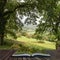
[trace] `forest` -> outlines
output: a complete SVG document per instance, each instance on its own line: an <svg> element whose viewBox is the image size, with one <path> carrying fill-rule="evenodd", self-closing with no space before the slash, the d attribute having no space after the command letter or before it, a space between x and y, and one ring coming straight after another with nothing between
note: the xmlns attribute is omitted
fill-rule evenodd
<svg viewBox="0 0 60 60"><path fill-rule="evenodd" d="M0 0L0 49L17 49L17 52L15 53L22 53L26 52L27 53L42 52L44 53L46 49L47 50L55 50L59 48L60 46L60 0Z"/></svg>

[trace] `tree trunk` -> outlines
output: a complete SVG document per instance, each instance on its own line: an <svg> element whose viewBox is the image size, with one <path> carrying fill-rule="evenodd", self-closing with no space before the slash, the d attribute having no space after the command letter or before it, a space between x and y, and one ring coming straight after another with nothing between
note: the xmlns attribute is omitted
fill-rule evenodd
<svg viewBox="0 0 60 60"><path fill-rule="evenodd" d="M4 24L0 24L0 45L3 45L4 41L4 37L5 25L2 21L0 21L0 23L2 23Z"/></svg>
<svg viewBox="0 0 60 60"><path fill-rule="evenodd" d="M0 45L3 45L4 43L4 33L0 34Z"/></svg>
<svg viewBox="0 0 60 60"><path fill-rule="evenodd" d="M56 41L56 51L58 48L58 41Z"/></svg>
<svg viewBox="0 0 60 60"><path fill-rule="evenodd" d="M59 28L59 21L57 21L54 29L55 35L57 39L56 44L56 49L58 49L58 41L60 40L59 31L58 26Z"/></svg>
<svg viewBox="0 0 60 60"><path fill-rule="evenodd" d="M56 49L58 49L60 47L58 41L59 43L60 39L59 35L58 35L56 43Z"/></svg>
<svg viewBox="0 0 60 60"><path fill-rule="evenodd" d="M0 45L3 45L4 43L4 38L5 28L7 21L5 18L4 14L5 12L4 13L6 2L7 4L7 0L1 0L0 3Z"/></svg>
<svg viewBox="0 0 60 60"><path fill-rule="evenodd" d="M3 17L1 18L0 19L0 45L3 45L4 43L4 36L6 23L6 19L5 21Z"/></svg>

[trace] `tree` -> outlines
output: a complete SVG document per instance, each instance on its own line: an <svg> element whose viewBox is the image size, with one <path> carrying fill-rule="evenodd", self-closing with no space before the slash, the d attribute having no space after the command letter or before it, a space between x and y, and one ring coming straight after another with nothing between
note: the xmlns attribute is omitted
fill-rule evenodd
<svg viewBox="0 0 60 60"><path fill-rule="evenodd" d="M38 29L36 31L37 34L44 33L45 31L49 31L49 32L54 34L56 37L57 41L56 42L56 50L58 46L58 43L57 42L60 41L60 6L59 8L60 4L59 1L60 3L60 1L56 0L49 0L51 1L47 0L45 1L48 2L45 7L45 9L44 9L42 14L43 18L40 20L40 24L38 25Z"/></svg>
<svg viewBox="0 0 60 60"><path fill-rule="evenodd" d="M17 10L20 10L21 9L20 13L23 15L25 11L26 12L26 11L31 10L31 6L32 8L34 7L34 4L33 3L27 3L27 2L21 3L16 0L0 0L0 45L3 45L3 42L4 42L4 37L6 32L6 30L9 30L9 29L7 29L8 27L6 27L8 21L9 23L12 21L14 23L14 21L13 21L14 19L17 19L15 17ZM11 27L11 24L10 25L8 25L10 28L13 28ZM14 15L14 17L12 17ZM21 24L21 21L20 24ZM26 7L28 7L26 8ZM29 8L27 9L27 8ZM12 19L13 18L13 20ZM22 13L21 12L22 12ZM15 14L15 15L14 14ZM18 19L19 20L19 19ZM10 30L11 31L11 30ZM9 32L9 31L8 31ZM10 33L11 33L11 32Z"/></svg>
<svg viewBox="0 0 60 60"><path fill-rule="evenodd" d="M15 15L14 15L16 12L17 7L19 7L19 5L18 5L16 0L11 1L13 0L8 1L10 0L0 0L0 45L4 45L3 44L5 33L7 29L6 30L6 25L9 20L12 21L10 19L14 18L12 16L13 14L15 18ZM16 6L16 4L17 4L17 5ZM11 27L11 24L10 25ZM10 31L10 33L11 33L11 32Z"/></svg>
<svg viewBox="0 0 60 60"><path fill-rule="evenodd" d="M1 0L0 3L0 44L2 45L3 44L4 34L5 27L7 20L6 22L6 18L5 20L3 14L4 16L4 7L6 4L6 0L4 1Z"/></svg>
<svg viewBox="0 0 60 60"><path fill-rule="evenodd" d="M0 0L0 40L1 44L0 42L1 46L3 44L4 36L6 28L6 25L8 21L12 15L13 14L15 13L16 14L17 9L20 13L20 14L29 16L28 15L32 16L35 19L32 19L32 20L37 19L35 18L34 17L37 16L35 14L33 15L34 14L31 15L32 9L34 12L36 8L37 12L38 10L40 17L42 14L43 18L41 21L40 19L40 23L38 29L36 30L37 34L39 34L41 30L41 32L48 30L54 33L54 34L58 40L56 41L60 40L59 34L58 34L60 31L59 32L60 27L60 23L59 18L60 20L60 16L59 12L60 14L60 9L59 5L60 5L58 2L60 1L58 0L24 0L24 2L22 3L16 1L18 0ZM29 18L30 20L31 20L31 18Z"/></svg>

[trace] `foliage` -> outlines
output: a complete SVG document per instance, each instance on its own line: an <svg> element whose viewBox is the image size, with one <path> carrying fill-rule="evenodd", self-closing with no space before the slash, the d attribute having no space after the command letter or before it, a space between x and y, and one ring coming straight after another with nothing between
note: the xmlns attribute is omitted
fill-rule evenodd
<svg viewBox="0 0 60 60"><path fill-rule="evenodd" d="M40 19L40 24L38 25L38 29L36 31L37 34L39 34L43 33L47 31L54 34L58 42L60 39L60 13L59 15L60 11L60 6L59 8L60 2L59 4L60 1L58 0L49 0L51 1L47 0L42 3L46 3L42 5L43 7L42 13L43 11L42 16L43 16L41 20ZM40 1L41 1L42 0L40 0ZM45 5L45 6L44 7L44 5ZM56 41L56 43L57 43L57 42Z"/></svg>
<svg viewBox="0 0 60 60"><path fill-rule="evenodd" d="M6 45L4 46L9 46L9 47L14 44L13 43L11 40L12 39L5 39L4 41L4 45L2 46Z"/></svg>
<svg viewBox="0 0 60 60"><path fill-rule="evenodd" d="M0 43L2 46L5 34L5 30L9 30L8 27L6 29L6 23L10 28L11 27L11 28L12 30L12 32L16 25L15 22L15 15L17 11L22 15L20 16L24 16L24 15L28 17L28 19L27 17L25 24L27 22L29 25L31 23L36 24L36 18L41 17L39 16L43 16L44 17L40 20L40 24L38 25L38 29L36 30L37 34L44 33L46 31L53 32L53 33L56 37L57 40L60 40L60 35L59 37L60 33L59 35L60 29L59 31L60 27L60 19L59 21L60 17L60 2L59 4L60 1L58 0L24 0L26 1L22 3L17 1L18 0L0 0L0 42L2 43ZM21 27L22 25L20 20L18 19L19 20L19 24L17 26ZM7 24L8 20L10 20L9 23L11 22L11 23L10 25ZM12 24L13 26L12 27L11 26ZM14 23L13 25L12 22Z"/></svg>
<svg viewBox="0 0 60 60"><path fill-rule="evenodd" d="M10 49L14 49L17 50L21 47L17 44L13 44L10 48Z"/></svg>
<svg viewBox="0 0 60 60"><path fill-rule="evenodd" d="M18 26L16 25L16 18L15 17L16 17L16 11L15 10L17 9L18 4L17 4L17 1L15 0L12 1L12 0L9 1L9 0L8 1L7 0L0 0L0 45L3 45L4 37L9 30L9 33L12 33L13 34L12 32L14 32L12 30L17 29ZM6 26L6 25L8 25ZM11 29L11 30L10 29ZM12 31L12 32L11 31ZM14 35L15 35L15 34Z"/></svg>

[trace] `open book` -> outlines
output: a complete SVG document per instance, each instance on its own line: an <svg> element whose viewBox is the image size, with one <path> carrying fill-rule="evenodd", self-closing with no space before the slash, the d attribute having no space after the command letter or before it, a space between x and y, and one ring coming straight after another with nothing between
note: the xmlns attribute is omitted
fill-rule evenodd
<svg viewBox="0 0 60 60"><path fill-rule="evenodd" d="M50 57L50 54L46 54L40 53L33 53L32 56L35 57Z"/></svg>
<svg viewBox="0 0 60 60"><path fill-rule="evenodd" d="M40 53L34 53L32 54L13 54L12 57L50 57L50 54L46 54Z"/></svg>

